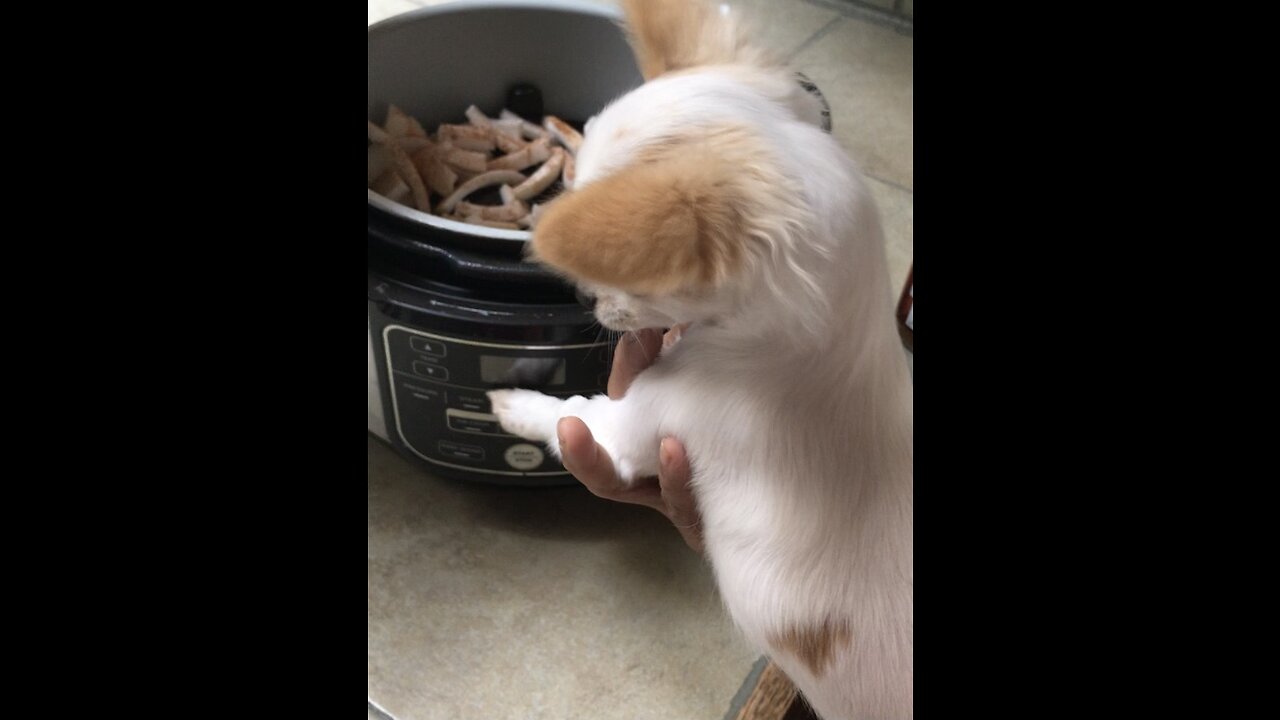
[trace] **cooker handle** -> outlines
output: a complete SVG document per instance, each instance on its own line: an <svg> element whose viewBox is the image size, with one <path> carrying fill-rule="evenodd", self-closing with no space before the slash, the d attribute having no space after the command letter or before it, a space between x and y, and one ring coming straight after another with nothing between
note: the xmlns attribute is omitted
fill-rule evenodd
<svg viewBox="0 0 1280 720"><path fill-rule="evenodd" d="M478 255L442 245L418 241L394 232L387 232L370 224L367 232L379 241L443 263L455 274L460 277L508 283L544 283L553 277L544 269L537 265L514 259L509 260Z"/></svg>

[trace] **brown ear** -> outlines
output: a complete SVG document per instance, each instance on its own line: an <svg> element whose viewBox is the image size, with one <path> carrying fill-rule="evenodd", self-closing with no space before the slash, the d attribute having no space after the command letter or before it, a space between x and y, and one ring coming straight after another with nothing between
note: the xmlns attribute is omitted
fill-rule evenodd
<svg viewBox="0 0 1280 720"><path fill-rule="evenodd" d="M666 293L714 286L738 267L743 253L742 212L743 204L730 170L713 157L701 153L680 158L668 158L631 166L552 201L535 229L531 250L535 257L572 277L640 294Z"/></svg>
<svg viewBox="0 0 1280 720"><path fill-rule="evenodd" d="M748 48L743 40L735 19L721 14L717 4L703 0L624 0L623 4L632 45L644 78L649 80L666 72L707 65L757 60L758 53Z"/></svg>

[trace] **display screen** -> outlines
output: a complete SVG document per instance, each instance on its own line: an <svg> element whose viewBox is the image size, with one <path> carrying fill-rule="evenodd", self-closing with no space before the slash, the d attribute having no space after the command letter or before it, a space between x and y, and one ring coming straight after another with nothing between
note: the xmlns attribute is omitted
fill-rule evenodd
<svg viewBox="0 0 1280 720"><path fill-rule="evenodd" d="M481 381L492 384L523 386L538 386L561 385L565 384L565 361L561 358L548 357L536 358L520 358L516 357L481 355L480 360Z"/></svg>

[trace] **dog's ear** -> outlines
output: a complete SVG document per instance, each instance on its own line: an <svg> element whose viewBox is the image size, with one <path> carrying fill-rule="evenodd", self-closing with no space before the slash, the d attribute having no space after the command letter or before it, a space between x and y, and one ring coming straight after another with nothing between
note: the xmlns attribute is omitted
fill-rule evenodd
<svg viewBox="0 0 1280 720"><path fill-rule="evenodd" d="M739 189L733 170L706 152L653 160L627 167L551 202L536 227L530 249L533 257L575 278L640 294L662 294L715 287L739 267L743 259L745 196Z"/></svg>
<svg viewBox="0 0 1280 720"><path fill-rule="evenodd" d="M762 53L746 44L737 16L721 10L721 5L705 0L624 0L623 4L631 42L644 78L649 80L666 72L707 65L746 62L759 64L767 62Z"/></svg>

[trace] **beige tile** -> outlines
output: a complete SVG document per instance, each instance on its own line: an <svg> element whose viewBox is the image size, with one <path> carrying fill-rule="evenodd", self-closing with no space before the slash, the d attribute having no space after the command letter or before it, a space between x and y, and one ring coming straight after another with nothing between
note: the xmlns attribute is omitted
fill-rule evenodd
<svg viewBox="0 0 1280 720"><path fill-rule="evenodd" d="M721 719L758 654L744 645L721 608L708 564L684 545L671 525L651 509L602 501L580 488L510 489L441 480L408 463L370 435L368 473L368 693L399 720L583 719Z"/></svg>
<svg viewBox="0 0 1280 720"><path fill-rule="evenodd" d="M885 10L902 13L910 15L911 0L906 0L902 8L895 11L895 0L855 0L860 4L877 7ZM824 0L825 2L836 5L845 4L849 3L849 0Z"/></svg>
<svg viewBox="0 0 1280 720"><path fill-rule="evenodd" d="M730 5L738 7L754 28L754 36L761 45L785 58L790 56L817 32L839 16L837 12L797 0L728 0Z"/></svg>
<svg viewBox="0 0 1280 720"><path fill-rule="evenodd" d="M832 108L833 131L868 174L908 188L913 188L913 39L888 28L850 18L843 21L832 31L794 58L792 64L811 78L823 92Z"/></svg>
<svg viewBox="0 0 1280 720"><path fill-rule="evenodd" d="M913 194L868 177L871 192L878 206L885 235L886 255L891 286L896 298L901 294L909 271L913 261Z"/></svg>
<svg viewBox="0 0 1280 720"><path fill-rule="evenodd" d="M729 4L738 7L754 24L759 42L784 57L790 55L815 33L840 15L836 11L810 4L801 0L729 0ZM455 0L368 0L369 24L418 7L439 4ZM586 0L593 3L613 7L619 7L619 0Z"/></svg>
<svg viewBox="0 0 1280 720"><path fill-rule="evenodd" d="M838 16L838 12L810 4L801 0L726 0L730 6L738 8L754 25L760 43L784 57L793 52L825 25ZM617 7L621 4L616 0L589 0L595 3Z"/></svg>

